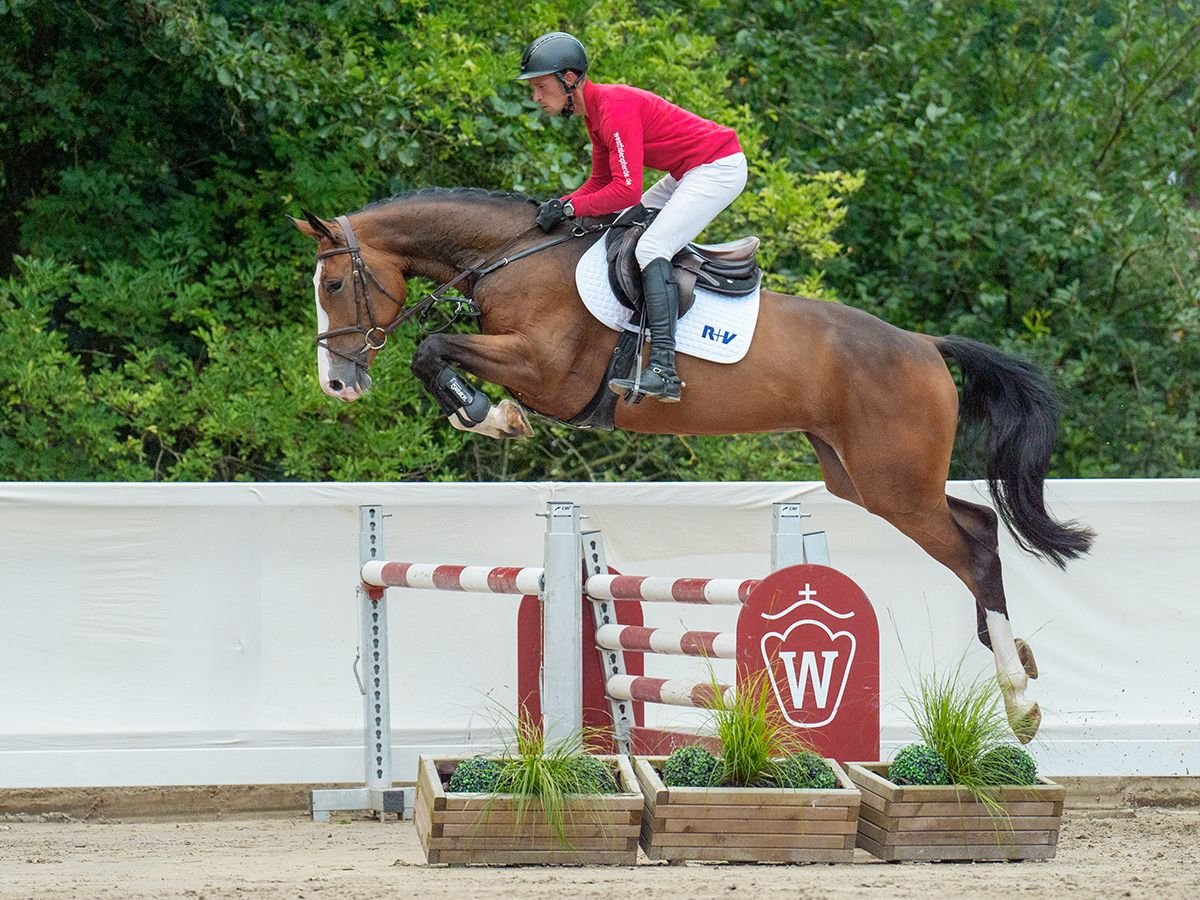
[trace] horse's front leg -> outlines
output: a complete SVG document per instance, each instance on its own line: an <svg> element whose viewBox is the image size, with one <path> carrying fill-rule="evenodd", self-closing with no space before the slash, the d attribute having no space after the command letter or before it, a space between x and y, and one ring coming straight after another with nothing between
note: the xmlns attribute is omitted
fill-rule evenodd
<svg viewBox="0 0 1200 900"><path fill-rule="evenodd" d="M455 361L477 377L499 384L511 384L509 376L522 374L528 363L520 358L522 339L515 335L431 335L419 344L412 360L412 370L429 391L455 428L494 438L518 438L531 436L533 431L520 405L508 398L496 405L448 364Z"/></svg>

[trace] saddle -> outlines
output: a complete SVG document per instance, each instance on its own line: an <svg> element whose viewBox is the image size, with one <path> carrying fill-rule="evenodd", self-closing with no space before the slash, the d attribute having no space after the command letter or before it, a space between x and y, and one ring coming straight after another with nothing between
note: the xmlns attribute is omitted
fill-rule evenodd
<svg viewBox="0 0 1200 900"><path fill-rule="evenodd" d="M756 261L756 252L760 242L757 237L749 236L736 241L712 245L689 243L672 259L673 275L679 289L679 317L683 316L694 302L696 286L721 294L738 295L749 293L757 287L761 278L761 270ZM659 211L648 209L638 204L621 213L613 223L606 235L606 252L609 281L615 296L622 305L640 315L643 305L641 272L634 253L637 242Z"/></svg>

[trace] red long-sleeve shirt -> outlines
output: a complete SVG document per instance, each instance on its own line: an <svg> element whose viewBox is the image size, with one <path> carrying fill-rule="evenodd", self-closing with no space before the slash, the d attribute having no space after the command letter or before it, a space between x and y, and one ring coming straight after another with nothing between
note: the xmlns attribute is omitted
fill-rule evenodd
<svg viewBox="0 0 1200 900"><path fill-rule="evenodd" d="M617 212L639 202L643 193L643 166L667 172L678 179L696 167L742 151L735 131L691 113L647 91L620 84L606 85L585 81L581 88L587 112L585 122L592 145L592 171L588 180L564 199L571 199L576 216L594 216Z"/></svg>

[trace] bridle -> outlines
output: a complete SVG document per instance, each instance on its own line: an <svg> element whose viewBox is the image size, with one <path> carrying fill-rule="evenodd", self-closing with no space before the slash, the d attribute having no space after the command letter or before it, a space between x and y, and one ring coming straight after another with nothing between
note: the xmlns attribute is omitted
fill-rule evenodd
<svg viewBox="0 0 1200 900"><path fill-rule="evenodd" d="M346 241L346 245L317 253L317 261L347 253L350 257L355 309L355 325L328 330L317 334L316 343L332 354L347 360L358 366L366 367L365 357L368 352L381 350L386 344L389 335L407 320L425 311L432 303L424 301L408 309L386 289L362 258L360 246L347 216L338 216L335 220L341 229ZM371 303L370 282L374 284L385 297L401 308L402 312L388 327L381 326L376 322ZM355 332L364 338L364 346L353 356L336 349L327 342L331 338ZM369 327L364 327L364 309L366 321Z"/></svg>
<svg viewBox="0 0 1200 900"><path fill-rule="evenodd" d="M533 226L515 237L490 257L462 271L449 281L440 285L414 305L407 307L387 290L362 258L361 249L348 217L343 215L335 218L345 237L346 245L317 253L317 261L347 253L350 257L356 324L317 333L316 344L329 352L363 368L367 368L366 355L371 351L379 351L386 345L388 337L402 325L415 318L422 322L436 303L452 303L456 307L446 322L437 328L428 329L421 325L421 332L426 335L443 332L464 316L477 317L482 313L475 300L466 294L461 298L443 297L445 292L474 275L475 283L484 276L515 261L585 235L601 232L611 227L610 223L587 226L577 225L567 234L558 236L509 256L503 254L527 237L538 226ZM371 304L370 287L372 283L389 300L402 310L396 319L386 326L377 324ZM364 341L363 347L353 355L338 350L329 345L329 339L346 334L360 334Z"/></svg>

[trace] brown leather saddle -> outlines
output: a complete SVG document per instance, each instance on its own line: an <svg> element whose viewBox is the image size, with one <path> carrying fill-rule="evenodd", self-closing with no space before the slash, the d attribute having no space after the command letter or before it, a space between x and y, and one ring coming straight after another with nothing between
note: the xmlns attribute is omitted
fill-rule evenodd
<svg viewBox="0 0 1200 900"><path fill-rule="evenodd" d="M688 244L672 260L674 277L677 283L680 297L679 316L683 316L694 302L696 286L721 294L736 296L749 293L756 289L761 278L761 270L756 261L756 252L760 242L757 237L749 236L736 241L712 245ZM659 211L648 209L638 203L618 216L606 235L606 253L610 285L619 303L639 314L643 306L641 273L634 253L637 242Z"/></svg>
<svg viewBox="0 0 1200 900"><path fill-rule="evenodd" d="M755 256L760 239L750 236L737 241L714 245L689 244L673 258L673 274L680 291L680 317L694 304L696 284L709 290L728 295L747 294L756 289L762 277ZM606 236L606 252L610 285L618 300L640 317L643 305L641 275L634 253L635 245L659 210L648 210L640 204L625 211L613 221ZM621 330L606 372L595 394L585 408L564 424L583 429L613 430L617 397L607 386L611 379L628 377L641 351L642 335L637 331Z"/></svg>

